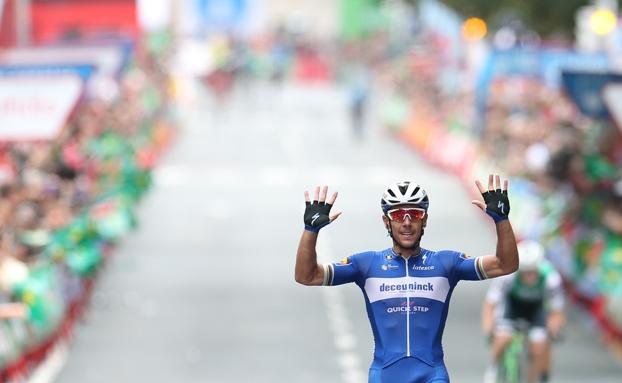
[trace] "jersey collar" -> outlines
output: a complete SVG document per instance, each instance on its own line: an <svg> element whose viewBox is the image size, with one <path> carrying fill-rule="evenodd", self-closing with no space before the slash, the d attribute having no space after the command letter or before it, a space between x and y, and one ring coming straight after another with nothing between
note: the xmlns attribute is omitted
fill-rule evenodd
<svg viewBox="0 0 622 383"><path fill-rule="evenodd" d="M421 247L420 248L420 252L416 255L405 258L399 254L395 252L395 251L392 246L391 248L389 248L391 254L392 256L401 258L405 260L416 259L422 255L423 253L427 251L427 250Z"/></svg>

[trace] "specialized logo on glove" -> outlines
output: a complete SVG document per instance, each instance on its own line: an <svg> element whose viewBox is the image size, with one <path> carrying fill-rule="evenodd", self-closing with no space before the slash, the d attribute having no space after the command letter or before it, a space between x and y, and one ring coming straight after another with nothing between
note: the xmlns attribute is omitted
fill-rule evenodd
<svg viewBox="0 0 622 383"><path fill-rule="evenodd" d="M508 215L510 211L510 207L507 190L495 189L497 190L489 190L482 194L484 201L486 205L486 213L494 219L495 223L508 219Z"/></svg>
<svg viewBox="0 0 622 383"><path fill-rule="evenodd" d="M312 201L314 202L306 202L306 207L304 215L304 219L305 229L315 233L319 232L321 228L329 224L330 222L329 214L332 207L332 205L324 202Z"/></svg>

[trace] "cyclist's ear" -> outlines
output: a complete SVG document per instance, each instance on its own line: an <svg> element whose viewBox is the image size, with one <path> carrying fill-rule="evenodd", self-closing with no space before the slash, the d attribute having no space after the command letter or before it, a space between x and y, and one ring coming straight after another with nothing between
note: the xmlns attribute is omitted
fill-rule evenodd
<svg viewBox="0 0 622 383"><path fill-rule="evenodd" d="M427 224L427 221L428 217L427 212L424 218L423 217L422 228L425 228Z"/></svg>
<svg viewBox="0 0 622 383"><path fill-rule="evenodd" d="M389 221L387 217L383 213L382 218L383 222L386 229L389 230Z"/></svg>

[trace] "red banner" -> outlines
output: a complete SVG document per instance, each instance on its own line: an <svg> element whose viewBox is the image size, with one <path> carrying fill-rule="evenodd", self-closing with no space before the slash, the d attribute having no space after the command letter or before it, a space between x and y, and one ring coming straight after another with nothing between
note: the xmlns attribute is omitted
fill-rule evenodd
<svg viewBox="0 0 622 383"><path fill-rule="evenodd" d="M61 0L55 1L33 0L31 9L32 21L32 38L34 43L43 43L62 39L108 35L135 37L138 33L137 14L135 0Z"/></svg>
<svg viewBox="0 0 622 383"><path fill-rule="evenodd" d="M15 46L17 41L16 24L15 15L16 17L16 0L0 0L0 48L5 48Z"/></svg>

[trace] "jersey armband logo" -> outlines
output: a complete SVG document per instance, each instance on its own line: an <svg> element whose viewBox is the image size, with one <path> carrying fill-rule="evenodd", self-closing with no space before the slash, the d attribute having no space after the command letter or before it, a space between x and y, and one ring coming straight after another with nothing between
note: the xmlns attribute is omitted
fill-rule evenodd
<svg viewBox="0 0 622 383"><path fill-rule="evenodd" d="M345 257L335 265L340 266L350 265L351 263L350 258L348 257Z"/></svg>

